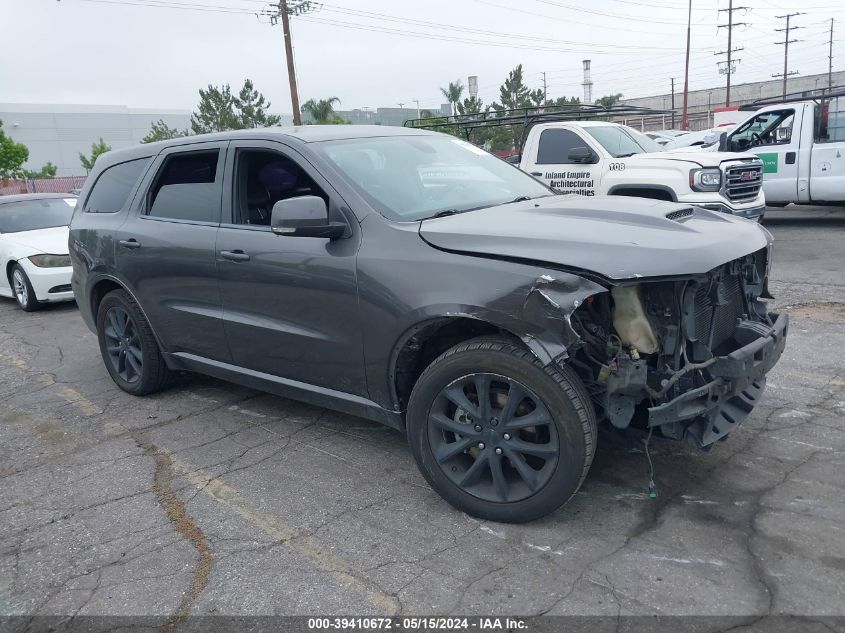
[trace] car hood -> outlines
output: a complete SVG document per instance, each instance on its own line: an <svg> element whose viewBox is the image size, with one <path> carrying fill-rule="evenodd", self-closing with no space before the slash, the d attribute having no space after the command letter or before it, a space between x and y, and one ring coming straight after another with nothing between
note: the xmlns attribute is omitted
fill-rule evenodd
<svg viewBox="0 0 845 633"><path fill-rule="evenodd" d="M722 162L756 158L755 154L722 152L716 151L717 146L713 145L708 148L700 146L667 149L663 152L638 154L631 158L646 160L673 160L694 163L702 167L718 167Z"/></svg>
<svg viewBox="0 0 845 633"><path fill-rule="evenodd" d="M638 198L598 196L593 198L570 195L544 198L421 221L419 230L422 238L435 248L472 255L545 262L553 265L592 272L613 280L706 273L719 265L765 247L771 240L770 234L754 222L687 205ZM679 219L666 218L673 212L681 212Z"/></svg>
<svg viewBox="0 0 845 633"><path fill-rule="evenodd" d="M19 247L33 251L32 255L40 253L62 255L68 254L68 243L69 231L68 227L55 227L51 228L13 233L8 233L3 236L8 243L13 244Z"/></svg>

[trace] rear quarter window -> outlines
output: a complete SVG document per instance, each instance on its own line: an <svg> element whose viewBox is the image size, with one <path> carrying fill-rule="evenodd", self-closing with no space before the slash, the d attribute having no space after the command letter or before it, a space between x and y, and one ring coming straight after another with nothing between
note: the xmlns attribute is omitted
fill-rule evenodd
<svg viewBox="0 0 845 633"><path fill-rule="evenodd" d="M131 193L140 177L149 163L151 158L147 157L118 164L108 168L102 172L95 183L91 192L88 196L84 209L86 213L115 213L123 209L126 204Z"/></svg>

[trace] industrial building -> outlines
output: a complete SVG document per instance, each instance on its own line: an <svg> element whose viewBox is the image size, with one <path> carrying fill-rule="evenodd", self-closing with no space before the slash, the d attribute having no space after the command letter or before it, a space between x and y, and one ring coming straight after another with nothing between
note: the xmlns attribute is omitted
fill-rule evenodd
<svg viewBox="0 0 845 633"><path fill-rule="evenodd" d="M50 162L58 167L57 176L78 176L86 173L79 160L79 154L90 155L92 144L101 138L115 150L139 143L149 132L152 122L162 119L170 126L179 129L189 128L191 111L129 108L125 106L28 104L0 103L0 115L5 133L17 142L25 144L29 150L29 159L24 167L35 170Z"/></svg>
<svg viewBox="0 0 845 633"><path fill-rule="evenodd" d="M690 91L688 97L689 129L694 130L704 130L713 126L711 113L716 109L725 106L726 89L724 85L719 87ZM783 93L783 83L780 78L765 81L735 84L731 85L731 106L739 106L760 99L780 97ZM680 128L683 104L683 93L679 91L674 94L674 123L671 114L659 117L648 117L643 120L626 120L627 124L646 131L652 130ZM828 87L828 73L791 77L788 82L787 89L789 93L810 92ZM673 97L670 93L653 96L622 100L624 104L672 111ZM832 72L830 79L833 86L845 86L845 71Z"/></svg>

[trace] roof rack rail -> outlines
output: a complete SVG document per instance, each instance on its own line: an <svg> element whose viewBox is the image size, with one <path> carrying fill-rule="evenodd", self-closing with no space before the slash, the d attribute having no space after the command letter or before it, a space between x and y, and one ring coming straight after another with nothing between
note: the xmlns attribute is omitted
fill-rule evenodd
<svg viewBox="0 0 845 633"><path fill-rule="evenodd" d="M660 110L644 107L623 105L611 106L576 104L569 105L529 107L501 110L491 110L474 114L439 116L405 120L403 127L420 128L435 130L447 128L461 128L468 141L474 129L521 125L525 126L521 146L530 127L537 123L579 121L610 117L636 117L670 115L672 110Z"/></svg>
<svg viewBox="0 0 845 633"><path fill-rule="evenodd" d="M841 97L845 96L845 86L834 86L829 88L821 88L804 91L789 93L784 96L763 98L752 101L750 103L739 106L739 111L753 111L765 106L786 103L802 101L819 101L826 99Z"/></svg>

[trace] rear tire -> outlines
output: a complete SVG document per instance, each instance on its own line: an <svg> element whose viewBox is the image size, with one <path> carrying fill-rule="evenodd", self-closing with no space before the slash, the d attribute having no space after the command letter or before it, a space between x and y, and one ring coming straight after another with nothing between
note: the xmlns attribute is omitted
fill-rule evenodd
<svg viewBox="0 0 845 633"><path fill-rule="evenodd" d="M10 276L10 284L16 300L20 308L25 311L30 312L37 310L42 306L37 299L35 292L26 273L20 265L16 263L12 268Z"/></svg>
<svg viewBox="0 0 845 633"><path fill-rule="evenodd" d="M110 292L102 299L97 312L97 331L101 354L105 365L115 383L123 390L130 394L138 396L150 394L159 391L167 385L171 375L165 363L157 342L147 321L134 299L125 290L115 290Z"/></svg>
<svg viewBox="0 0 845 633"><path fill-rule="evenodd" d="M408 441L425 480L451 505L476 517L501 522L527 522L549 514L575 495L590 467L595 450L596 416L584 385L570 367L553 365L544 367L530 351L507 339L483 337L454 346L432 362L419 378L410 397L407 419Z"/></svg>

